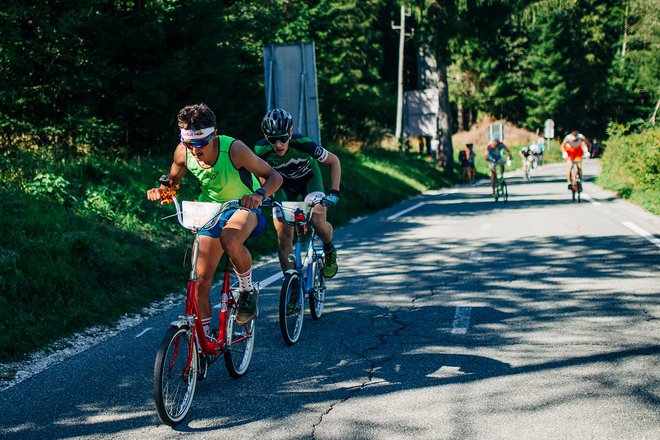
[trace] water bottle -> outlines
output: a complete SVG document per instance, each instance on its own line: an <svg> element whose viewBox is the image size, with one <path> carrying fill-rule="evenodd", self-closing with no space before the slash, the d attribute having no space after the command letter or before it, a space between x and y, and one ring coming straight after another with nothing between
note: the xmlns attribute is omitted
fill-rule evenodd
<svg viewBox="0 0 660 440"><path fill-rule="evenodd" d="M307 225L305 215L303 211L299 208L297 208L294 213L294 218L296 226L297 234L300 235L305 235L307 232Z"/></svg>

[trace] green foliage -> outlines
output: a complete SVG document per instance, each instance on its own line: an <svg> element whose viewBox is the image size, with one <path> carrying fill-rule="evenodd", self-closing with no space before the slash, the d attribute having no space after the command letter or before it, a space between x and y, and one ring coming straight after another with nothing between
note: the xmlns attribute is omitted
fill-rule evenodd
<svg viewBox="0 0 660 440"><path fill-rule="evenodd" d="M598 183L639 204L654 213L660 214L660 147L660 128L654 127L635 133L630 133L628 127L618 124L612 124L609 128L609 137L605 145L605 151L601 160L602 170Z"/></svg>

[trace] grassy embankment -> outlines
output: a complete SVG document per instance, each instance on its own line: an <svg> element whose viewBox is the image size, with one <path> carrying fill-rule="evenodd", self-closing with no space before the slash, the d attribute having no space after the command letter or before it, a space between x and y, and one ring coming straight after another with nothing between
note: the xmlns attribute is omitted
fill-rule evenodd
<svg viewBox="0 0 660 440"><path fill-rule="evenodd" d="M601 161L602 171L597 183L605 188L615 191L618 195L635 203L655 214L660 215L660 128L656 127L647 129L638 133L626 133L625 127L613 125L610 130L609 137L605 144L606 148Z"/></svg>
<svg viewBox="0 0 660 440"><path fill-rule="evenodd" d="M57 160L40 151L10 149L0 153L0 203L2 207L0 221L0 307L4 312L0 324L0 362L16 359L57 339L96 324L111 324L124 314L137 313L145 306L171 292L182 291L187 273L184 256L190 236L174 219L160 220L173 212L173 207L147 202L145 192L168 167L172 157L113 159L90 156ZM337 226L347 223L350 218L379 210L429 188L449 185L450 180L432 165L416 157L378 149L366 149L359 153L351 153L339 148L332 148L342 161L342 200L338 207L330 211L330 219ZM270 225L267 233L250 246L255 258L275 250L275 233ZM181 199L193 199L197 190L193 178L187 178L180 194Z"/></svg>

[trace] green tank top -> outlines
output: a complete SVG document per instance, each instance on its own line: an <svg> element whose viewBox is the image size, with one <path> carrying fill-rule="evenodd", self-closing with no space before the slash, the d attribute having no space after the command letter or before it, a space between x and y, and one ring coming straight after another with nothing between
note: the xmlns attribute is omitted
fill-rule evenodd
<svg viewBox="0 0 660 440"><path fill-rule="evenodd" d="M201 193L198 198L198 201L222 203L229 200L240 199L243 195L247 195L251 194L260 187L260 183L256 177L248 171L244 169L239 170L235 168L231 160L229 152L232 144L235 139L228 136L218 135L219 145L219 154L216 162L211 168L205 168L200 165L190 151L186 150L186 167L200 182Z"/></svg>

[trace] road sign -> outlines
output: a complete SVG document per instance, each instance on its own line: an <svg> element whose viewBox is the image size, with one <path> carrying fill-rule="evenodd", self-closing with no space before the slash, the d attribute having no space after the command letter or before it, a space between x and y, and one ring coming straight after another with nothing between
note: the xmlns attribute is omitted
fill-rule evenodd
<svg viewBox="0 0 660 440"><path fill-rule="evenodd" d="M488 137L487 141L493 140L494 136L496 136L502 142L504 142L505 133L505 129L503 124L490 124L488 127Z"/></svg>
<svg viewBox="0 0 660 440"><path fill-rule="evenodd" d="M284 108L293 116L294 124L294 132L302 133L321 145L315 58L315 50L313 41L305 43L280 45L270 45L263 48L266 99L266 111L270 110L276 107Z"/></svg>
<svg viewBox="0 0 660 440"><path fill-rule="evenodd" d="M544 131L544 136L546 139L550 139L554 138L554 121L550 119L545 120Z"/></svg>

